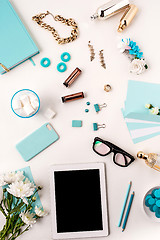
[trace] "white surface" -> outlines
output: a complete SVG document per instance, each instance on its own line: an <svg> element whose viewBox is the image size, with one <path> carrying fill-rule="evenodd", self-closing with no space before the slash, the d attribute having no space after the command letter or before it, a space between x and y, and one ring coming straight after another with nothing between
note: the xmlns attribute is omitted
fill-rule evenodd
<svg viewBox="0 0 160 240"><path fill-rule="evenodd" d="M160 153L160 135L141 143L133 144L120 110L126 97L127 83L128 79L160 83L159 58L159 44L160 40L159 29L159 12L160 4L158 0L150 1L142 0L133 2L139 7L139 12L130 26L121 34L116 33L122 13L115 16L103 22L97 21L91 22L89 18L101 4L105 3L105 0L83 0L79 1L69 0L44 0L12 0L13 3L40 49L41 53L34 57L36 68L28 61L17 67L9 73L0 77L0 101L1 123L0 127L1 145L0 157L1 161L0 172L15 170L30 165L36 183L44 186L40 197L45 208L50 211L49 174L50 165L55 164L87 162L105 161L107 166L107 177L109 208L110 235L106 240L136 240L158 238L160 233L160 225L147 218L143 211L143 198L146 192L152 187L159 185L160 179L160 173L151 169L141 160L137 160L127 168L121 168L115 165L112 160L112 155L103 158L95 154L92 150L92 143L95 136L101 137L114 143L134 155L140 150ZM42 115L51 102L57 115L51 122L60 136L59 140L28 163L24 162L15 148L15 144L46 122L46 118ZM79 24L80 34L77 40L69 44L59 46L50 33L39 27L32 19L33 15L48 10L54 14L60 14L65 17L73 17ZM10 101L13 94L18 90L24 88L30 88L38 94L41 100L41 109L37 115L29 119L18 118L10 109ZM128 36L138 43L143 52L149 67L147 71L141 75L136 76L129 73L129 61L126 56L120 54L117 48L117 37ZM19 238L23 240L33 239L40 240L51 240L51 214L40 221L28 232ZM131 179L133 183L131 190L135 190L135 196L126 229L123 233L117 226L119 219L128 184ZM64 73L57 72L56 67L60 60L60 54L67 50L71 55L71 61L67 63L68 70ZM83 72L68 90L62 83L77 66ZM78 91L84 91L86 95L84 99L68 103L62 104L61 97ZM70 29L66 32L66 27L48 17L53 26L60 31L61 35L65 36L70 33ZM96 53L96 59L90 64L89 57L88 43L89 39L94 46ZM97 52L104 48L104 56L106 61L107 69L103 69L100 65ZM107 107L96 115L93 104L107 102ZM93 132L92 127L92 122L106 123L106 128ZM39 61L44 57L49 57L51 61L51 66L47 68L42 68ZM83 120L83 128L71 128L71 121L78 119ZM109 84L113 87L111 92L107 93L103 90L104 84ZM85 108L91 109L88 113L84 112ZM87 101L91 102L90 106L85 105Z"/></svg>
<svg viewBox="0 0 160 240"><path fill-rule="evenodd" d="M106 190L106 178L105 167L104 163L98 163L100 164L94 163L89 163L85 164L77 164L57 165L52 167L50 172L51 174L51 182L50 180L51 188L51 201L52 207L51 205L52 215L52 233L53 239L66 239L83 238L108 236L109 232L108 227L108 206L106 196L107 195ZM83 170L92 170L90 169L95 169L99 170L100 184L101 205L102 213L102 218L103 230L96 231L70 232L65 233L65 232L61 233L57 233L57 225L56 214L57 216L56 209L56 198L55 183L54 176L55 172L62 171Z"/></svg>

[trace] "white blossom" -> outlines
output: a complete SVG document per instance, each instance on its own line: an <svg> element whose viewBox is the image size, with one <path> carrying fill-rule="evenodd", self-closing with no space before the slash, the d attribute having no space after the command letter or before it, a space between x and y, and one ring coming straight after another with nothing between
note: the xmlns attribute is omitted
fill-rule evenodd
<svg viewBox="0 0 160 240"><path fill-rule="evenodd" d="M122 39L121 41L117 46L120 50L121 54L122 53L126 50L132 49L131 48L129 45L130 39L128 38L124 38L126 39Z"/></svg>
<svg viewBox="0 0 160 240"><path fill-rule="evenodd" d="M151 109L150 112L150 113L154 115L158 115L159 111L159 108L157 107L155 107Z"/></svg>
<svg viewBox="0 0 160 240"><path fill-rule="evenodd" d="M3 175L4 179L4 181L8 184L10 184L17 181L22 181L24 178L23 171L20 171L16 172L10 172L6 173Z"/></svg>
<svg viewBox="0 0 160 240"><path fill-rule="evenodd" d="M4 176L2 174L0 177L0 187L1 187L7 184L4 180Z"/></svg>
<svg viewBox="0 0 160 240"><path fill-rule="evenodd" d="M7 188L7 191L14 196L18 198L24 199L26 197L31 197L29 196L33 195L34 191L35 191L35 187L34 184L28 181L27 183L22 181L18 182L15 182L10 185L9 184L9 188Z"/></svg>
<svg viewBox="0 0 160 240"><path fill-rule="evenodd" d="M20 213L20 217L24 223L31 226L36 223L36 221L34 217L34 214L27 211L28 212L24 212Z"/></svg>
<svg viewBox="0 0 160 240"><path fill-rule="evenodd" d="M39 207L36 206L35 208L35 212L38 217L44 217L44 216L48 215L48 213L45 209L44 211L43 208Z"/></svg>
<svg viewBox="0 0 160 240"><path fill-rule="evenodd" d="M138 74L140 74L145 71L146 67L145 69L146 62L142 59L134 59L131 63L130 72Z"/></svg>
<svg viewBox="0 0 160 240"><path fill-rule="evenodd" d="M150 108L153 106L150 104L145 104L145 108L151 109Z"/></svg>

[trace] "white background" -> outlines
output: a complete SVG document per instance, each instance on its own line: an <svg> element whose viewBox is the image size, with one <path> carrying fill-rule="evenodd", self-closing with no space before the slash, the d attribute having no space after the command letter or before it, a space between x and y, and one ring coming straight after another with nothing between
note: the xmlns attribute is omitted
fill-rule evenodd
<svg viewBox="0 0 160 240"><path fill-rule="evenodd" d="M0 77L0 122L1 149L0 154L0 171L4 172L30 166L36 183L44 186L41 195L41 199L45 208L50 212L49 167L53 164L105 161L107 170L107 182L109 206L110 235L107 240L126 239L134 240L158 238L160 233L160 225L147 218L143 212L142 201L145 194L150 188L160 184L160 173L150 169L142 160L137 160L127 168L122 168L115 165L112 160L112 155L103 158L95 154L92 150L92 143L95 136L101 137L114 143L134 155L140 150L147 152L160 152L159 145L160 138L159 136L141 143L134 145L131 139L120 110L126 97L128 79L159 83L160 79L159 64L159 10L160 4L158 0L150 1L142 0L133 2L139 7L139 12L130 26L120 34L116 32L122 13L115 16L105 21L98 21L91 22L89 17L95 12L96 8L106 2L102 0L83 0L79 1L71 0L63 1L53 0L13 0L11 2L19 14L40 50L40 54L34 57L35 67L28 61L17 67L10 72ZM15 148L16 143L48 121L43 115L45 110L50 105L57 114L51 122L60 137L59 140L28 163L24 162ZM72 17L77 21L80 32L78 39L72 43L59 46L50 33L38 26L32 19L33 15L48 10L55 15L60 14L67 18ZM24 87L34 90L41 98L41 108L38 114L30 119L22 119L13 114L10 108L10 101L13 94ZM125 56L120 54L117 48L118 37L128 36L138 44L143 52L150 69L138 77L129 73L129 60ZM135 193L135 197L128 221L126 230L122 233L117 226L127 187L131 179L133 183L132 189ZM20 237L24 240L32 239L41 240L51 240L51 214L40 221L28 232ZM57 72L56 67L60 60L60 54L67 50L71 55L71 61L67 63L68 70L64 73ZM81 69L82 73L73 85L68 90L62 83L77 66ZM63 104L60 97L83 90L86 96L83 100ZM52 18L48 16L48 21L59 30L60 34L64 37L70 34L70 30L60 24L54 22ZM96 51L96 59L91 63L89 59L89 52L87 44L90 39ZM107 69L103 69L99 64L98 51L103 48ZM94 132L92 128L92 122L105 123L107 128ZM49 68L42 68L39 61L44 57L49 57L52 63ZM108 106L97 114L94 110L93 104L106 102ZM83 120L83 128L71 128L71 122L76 119ZM104 84L110 83L113 91L106 93L103 89ZM86 104L87 100L91 102L89 113L85 113Z"/></svg>

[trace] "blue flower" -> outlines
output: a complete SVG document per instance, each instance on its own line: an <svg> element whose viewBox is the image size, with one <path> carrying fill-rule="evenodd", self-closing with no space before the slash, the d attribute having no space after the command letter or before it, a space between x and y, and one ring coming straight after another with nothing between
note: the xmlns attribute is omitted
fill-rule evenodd
<svg viewBox="0 0 160 240"><path fill-rule="evenodd" d="M140 49L138 45L136 45L136 42L131 41L130 40L129 45L131 48L131 50L129 50L129 54L134 55L135 55L136 58L141 59L143 56L143 52L140 52Z"/></svg>

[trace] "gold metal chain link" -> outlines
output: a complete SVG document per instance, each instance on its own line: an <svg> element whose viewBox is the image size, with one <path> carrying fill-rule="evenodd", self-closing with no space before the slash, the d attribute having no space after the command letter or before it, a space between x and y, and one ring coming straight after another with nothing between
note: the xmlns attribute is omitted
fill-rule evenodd
<svg viewBox="0 0 160 240"><path fill-rule="evenodd" d="M59 15L54 16L48 10L47 13L42 13L32 17L33 22L34 21L43 28L51 32L53 36L58 43L59 44L63 44L71 42L75 40L78 36L78 26L74 20L72 18L66 19ZM55 21L58 21L63 23L68 26L71 26L73 28L71 32L71 36L66 38L60 38L59 34L58 33L55 29L55 28L44 22L41 20L50 14L51 15L52 15Z"/></svg>

